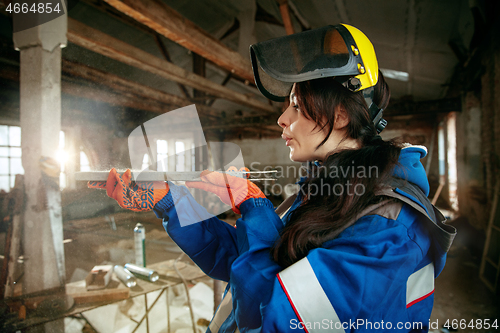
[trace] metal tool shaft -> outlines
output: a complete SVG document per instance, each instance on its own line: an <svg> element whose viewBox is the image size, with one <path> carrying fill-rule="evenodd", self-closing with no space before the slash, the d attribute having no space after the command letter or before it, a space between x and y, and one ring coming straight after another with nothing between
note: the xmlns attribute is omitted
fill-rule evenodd
<svg viewBox="0 0 500 333"><path fill-rule="evenodd" d="M132 180L137 181L193 181L200 180L201 171L185 172L171 172L149 171L132 171ZM249 181L258 180L274 180L273 174L277 172L277 170L270 170L268 171L245 171L225 172L226 174L246 179L249 174ZM75 172L75 180L80 181L106 181L110 171L87 171L83 172ZM256 176L259 178L252 178Z"/></svg>

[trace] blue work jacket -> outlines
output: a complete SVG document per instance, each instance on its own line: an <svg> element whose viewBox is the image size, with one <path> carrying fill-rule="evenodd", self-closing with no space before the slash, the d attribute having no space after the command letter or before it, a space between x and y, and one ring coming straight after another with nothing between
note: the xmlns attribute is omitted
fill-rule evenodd
<svg viewBox="0 0 500 333"><path fill-rule="evenodd" d="M332 332L366 332L394 330L404 332L427 332L433 304L434 280L443 268L447 252L435 244L429 228L422 220L422 214L409 204L402 202L382 205L360 218L337 237L310 251L300 264L292 265L287 272L270 257L270 249L278 238L291 213L300 204L301 194L282 220L269 200L260 198L247 200L240 205L241 216L234 227L210 215L194 199L185 187L171 184L170 193L156 205L154 210L170 236L189 257L210 277L228 282L226 297L230 294L230 310L209 327L209 332ZM402 149L394 175L419 187L425 195L429 195L429 186L425 172L420 160L427 153L424 148L412 146ZM404 196L426 209L416 198L404 192L399 192ZM180 220L203 221L198 223L180 225Z"/></svg>

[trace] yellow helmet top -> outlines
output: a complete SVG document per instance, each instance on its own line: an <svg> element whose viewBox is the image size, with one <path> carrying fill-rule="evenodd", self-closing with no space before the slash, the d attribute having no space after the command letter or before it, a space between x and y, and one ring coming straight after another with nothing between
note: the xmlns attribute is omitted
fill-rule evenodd
<svg viewBox="0 0 500 333"><path fill-rule="evenodd" d="M356 44L350 46L354 53L358 52L362 59L362 63L358 64L358 68L359 74L354 77L359 79L361 83L361 87L357 90L361 90L370 87L374 86L378 81L378 64L374 48L371 42L363 32L356 28L352 26L346 24L342 24L350 33ZM355 49L357 45L357 52Z"/></svg>
<svg viewBox="0 0 500 333"><path fill-rule="evenodd" d="M277 101L283 101L289 93L293 83L320 78L333 77L351 91L359 91L374 86L378 80L378 64L373 46L365 34L356 28L346 24L333 25L277 38L251 45L250 50L254 75L257 87L268 98Z"/></svg>

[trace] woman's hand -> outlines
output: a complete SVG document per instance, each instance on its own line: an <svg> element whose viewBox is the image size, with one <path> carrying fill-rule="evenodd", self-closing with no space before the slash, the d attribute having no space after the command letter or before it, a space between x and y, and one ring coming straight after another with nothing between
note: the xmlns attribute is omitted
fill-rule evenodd
<svg viewBox="0 0 500 333"><path fill-rule="evenodd" d="M88 188L95 188L106 189L107 195L116 200L121 207L127 209L134 211L149 211L153 209L157 202L161 200L169 191L169 187L167 182L140 182L136 183L131 188L131 173L129 169L122 175L119 174L114 167L110 172L106 182L88 182Z"/></svg>
<svg viewBox="0 0 500 333"><path fill-rule="evenodd" d="M238 214L240 214L239 206L245 201L250 198L266 198L262 191L254 184L249 180L223 173L205 170L200 174L201 181L192 181L186 182L186 186L192 188L196 188L216 194L223 202L231 206L233 211Z"/></svg>

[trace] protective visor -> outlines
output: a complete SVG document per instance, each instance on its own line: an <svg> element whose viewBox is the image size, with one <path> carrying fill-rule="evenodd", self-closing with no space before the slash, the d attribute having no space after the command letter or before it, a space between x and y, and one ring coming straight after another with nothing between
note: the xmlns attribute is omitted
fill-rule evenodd
<svg viewBox="0 0 500 333"><path fill-rule="evenodd" d="M284 101L290 92L293 83L325 77L342 77L342 83L352 77L364 73L364 65L357 45L348 29L342 25L334 25L303 32L258 43L250 46L251 60L256 84L260 92L269 99L280 102ZM349 90L356 91L366 87L353 85L345 85Z"/></svg>

